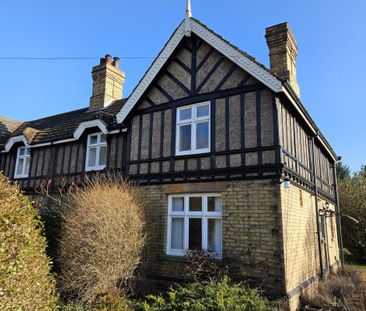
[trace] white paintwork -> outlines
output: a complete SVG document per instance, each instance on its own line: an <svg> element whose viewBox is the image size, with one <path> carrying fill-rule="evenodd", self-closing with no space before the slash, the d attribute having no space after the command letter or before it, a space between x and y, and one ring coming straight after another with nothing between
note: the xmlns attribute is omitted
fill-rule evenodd
<svg viewBox="0 0 366 311"><path fill-rule="evenodd" d="M61 144L71 142L76 141L80 138L77 138L73 137L75 138L70 138L56 141L52 142L43 143L32 145L24 144L30 149L42 147L49 146L57 144ZM117 130L108 131L107 134L116 134L122 132L122 133L127 132L127 128L123 128L122 130L117 129ZM4 149L6 150L0 151L3 153L7 153L11 148L14 143L14 141L8 150ZM16 137L13 137L8 140L8 144L10 141L10 140L16 138ZM22 141L24 142L24 140L17 140L15 142ZM17 136L17 137L21 137L22 136Z"/></svg>
<svg viewBox="0 0 366 311"><path fill-rule="evenodd" d="M100 151L101 147L107 147L107 143L106 141L102 142L101 140L102 134L106 135L105 134L101 132L97 132L99 133L92 133L88 135L87 142L86 154L85 165L85 171L94 171L103 170L106 166L106 164L101 165L97 164L99 163L100 155ZM92 148L96 149L96 152L95 165L91 166L88 165L89 162L90 150ZM97 136L97 142L93 144L91 142L91 137L93 136ZM108 162L108 157L107 160Z"/></svg>
<svg viewBox="0 0 366 311"><path fill-rule="evenodd" d="M74 131L74 135L73 133L74 138L79 139L80 137L87 128L98 127L101 131L103 134L107 134L108 132L107 128L104 122L99 119L95 119L95 120L86 121L79 124L78 128Z"/></svg>
<svg viewBox="0 0 366 311"><path fill-rule="evenodd" d="M30 154L29 149L28 147L20 146L22 147L18 147L17 154L15 169L14 174L14 178L16 179L20 178L24 178L28 177L29 173L31 157ZM23 162L20 174L17 174L21 159ZM21 156L20 152L23 148L25 151L26 152L22 155ZM29 160L28 168L26 164L26 163L27 163L27 160Z"/></svg>
<svg viewBox="0 0 366 311"><path fill-rule="evenodd" d="M211 130L211 106L209 101L205 102L195 104L183 106L178 108L177 110L176 133L176 155L186 155L195 154L206 153L210 152ZM208 122L208 147L199 149L196 148L196 144L197 124L203 122ZM181 151L179 149L180 142L179 131L179 127L185 125L191 125L191 150ZM207 105L209 106L209 112L208 116L198 118L195 116L197 107ZM191 108L191 119L180 121L179 116L181 110L188 109L186 108Z"/></svg>
<svg viewBox="0 0 366 311"><path fill-rule="evenodd" d="M26 147L30 146L28 144L28 142L24 135L18 135L20 136L15 136L8 139L7 143L5 145L3 153L9 152L13 145L18 142L23 142L23 143Z"/></svg>
<svg viewBox="0 0 366 311"><path fill-rule="evenodd" d="M169 195L168 200L168 212L167 235L166 251L167 255L180 256L184 256L186 251L189 249L189 218L197 218L202 219L202 249L207 251L208 247L208 219L217 219L221 220L221 226L220 230L221 236L221 246L220 244L221 253L216 253L216 257L220 258L222 254L222 200L221 203L221 211L209 212L207 207L208 197L221 197L221 195L216 193L205 193L201 194L185 194ZM183 249L171 249L171 240L172 218L179 218L183 219L184 226L183 239ZM199 197L203 198L202 203L202 211L189 211L189 197ZM174 197L184 198L184 211L172 211L172 205L173 199Z"/></svg>
<svg viewBox="0 0 366 311"><path fill-rule="evenodd" d="M49 142L47 143L42 143L33 145L29 145L29 148L41 147L53 145L51 144L53 143Z"/></svg>
<svg viewBox="0 0 366 311"><path fill-rule="evenodd" d="M69 139L65 139L53 142L53 144L61 144L71 142L78 140L77 138L67 138Z"/></svg>

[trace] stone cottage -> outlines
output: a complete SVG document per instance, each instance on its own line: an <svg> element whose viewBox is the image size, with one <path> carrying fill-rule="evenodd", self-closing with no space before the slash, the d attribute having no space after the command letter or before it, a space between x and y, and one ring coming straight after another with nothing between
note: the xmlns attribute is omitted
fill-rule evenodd
<svg viewBox="0 0 366 311"><path fill-rule="evenodd" d="M158 228L153 234L154 243L150 251L152 258L151 277L167 280L181 279L182 257L187 249L197 249L215 252L218 258L235 258L235 262L246 269L248 277L261 283L267 295L288 297L290 310L295 310L302 292L309 289L332 269L340 265L340 219L324 211L338 211L337 188L335 178L337 156L306 110L300 99L300 89L296 77L297 44L288 24L284 23L267 28L265 36L269 48L270 70L192 17L189 4L184 18L128 98L122 97L125 74L120 68L119 58L106 55L92 70L93 90L88 107L32 121L21 122L0 118L0 170L19 183L22 189L30 195L43 183L51 182L51 189L57 189L61 182L81 184L85 176L96 171L114 171L135 181L148 203L148 213L158 224Z"/></svg>

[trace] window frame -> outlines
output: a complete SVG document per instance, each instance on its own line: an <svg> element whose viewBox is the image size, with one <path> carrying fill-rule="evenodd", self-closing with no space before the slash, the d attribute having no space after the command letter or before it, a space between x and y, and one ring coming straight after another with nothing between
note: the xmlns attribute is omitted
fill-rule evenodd
<svg viewBox="0 0 366 311"><path fill-rule="evenodd" d="M30 148L25 146L21 146L17 148L17 155L16 159L14 175L14 179L27 178L29 175L31 160ZM23 160L22 174L17 174L19 163L22 158ZM26 170L25 172L27 159L29 159L29 164L27 172ZM23 155L19 154L21 153L21 149L23 149L25 150L25 154Z"/></svg>
<svg viewBox="0 0 366 311"><path fill-rule="evenodd" d="M221 239L219 247L220 252L215 252L215 257L221 259L223 254L222 213L223 206L222 203L222 196L218 193L193 193L191 194L173 194L168 196L168 207L167 228L166 251L166 255L177 256L184 256L189 249L189 219L194 218L202 220L202 250L207 250L208 242L208 219L220 219L220 229ZM183 249L171 249L171 242L172 218L178 218L183 219ZM220 211L212 212L208 212L208 197L219 197L221 202ZM202 198L202 211L189 211L189 197L198 197ZM184 211L173 211L172 206L173 198L184 198Z"/></svg>
<svg viewBox="0 0 366 311"><path fill-rule="evenodd" d="M211 101L205 101L207 102L202 102L194 104L182 106L177 108L176 113L176 144L175 153L177 156L184 155L197 154L206 153L210 152L211 146ZM196 139L197 131L197 124L202 123L206 123L204 122L208 122L208 148L203 148L197 149L197 143ZM180 141L179 134L179 128L185 125L191 125L191 149L182 151L179 150ZM197 108L201 106L206 106L204 105L208 105L208 116L201 117L197 117ZM191 117L192 118L180 121L180 115L181 111L190 108L191 110Z"/></svg>
<svg viewBox="0 0 366 311"><path fill-rule="evenodd" d="M102 170L106 167L108 160L108 150L107 135L102 132L94 132L96 133L92 133L88 134L87 139L86 151L85 164L85 171L97 171ZM102 146L103 147L106 146L107 148L107 153L106 164L102 165L99 165L100 154L100 150ZM93 166L89 166L89 162L90 150L92 148L96 148L96 156L95 163L97 163ZM93 136L97 136L97 142L93 144L90 143L92 135ZM101 136L104 135L106 139L105 140L104 142L101 142Z"/></svg>

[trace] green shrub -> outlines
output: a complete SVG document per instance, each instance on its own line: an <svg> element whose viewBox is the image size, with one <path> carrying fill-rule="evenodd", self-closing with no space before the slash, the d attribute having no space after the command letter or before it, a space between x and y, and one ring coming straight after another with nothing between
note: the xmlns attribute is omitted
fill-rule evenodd
<svg viewBox="0 0 366 311"><path fill-rule="evenodd" d="M197 282L189 284L185 286L179 286L175 289L171 288L165 296L161 295L155 296L153 295L147 296L147 300L135 306L137 310L154 311L163 310L193 310L197 311L222 310L228 310L233 311L237 310L246 311L273 311L275 310L268 301L260 296L257 290L251 289L240 283L236 284L232 284L227 276L220 281L213 281L202 284Z"/></svg>
<svg viewBox="0 0 366 311"><path fill-rule="evenodd" d="M0 298L1 310L51 310L56 308L55 283L53 277L50 272L51 263L45 252L46 246L46 241L42 234L42 225L36 211L32 206L29 200L22 194L17 186L11 184L9 180L0 173L0 282Z"/></svg>
<svg viewBox="0 0 366 311"><path fill-rule="evenodd" d="M100 299L91 303L70 302L60 305L60 311L133 311L129 308L127 299L121 296L118 297L114 295L110 296L108 294L98 298Z"/></svg>

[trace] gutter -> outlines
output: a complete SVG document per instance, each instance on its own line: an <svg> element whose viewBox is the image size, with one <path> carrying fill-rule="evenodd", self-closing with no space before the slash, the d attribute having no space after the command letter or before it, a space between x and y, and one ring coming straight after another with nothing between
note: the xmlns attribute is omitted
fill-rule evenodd
<svg viewBox="0 0 366 311"><path fill-rule="evenodd" d="M73 137L74 138L69 138L60 140L43 143L32 145L27 144L27 147L31 149L41 147L49 146L53 145L66 143L76 141L77 141L81 138L77 138ZM109 131L105 134L111 135L109 134L115 134L120 133L127 132L127 128L120 128L122 129L111 130L113 131ZM9 150L2 150L1 153L5 153L9 152Z"/></svg>

